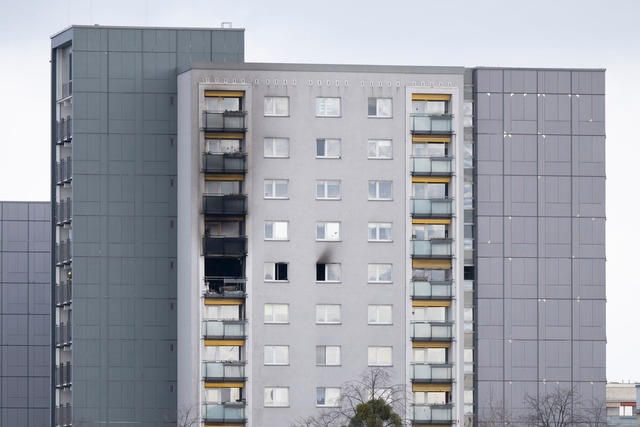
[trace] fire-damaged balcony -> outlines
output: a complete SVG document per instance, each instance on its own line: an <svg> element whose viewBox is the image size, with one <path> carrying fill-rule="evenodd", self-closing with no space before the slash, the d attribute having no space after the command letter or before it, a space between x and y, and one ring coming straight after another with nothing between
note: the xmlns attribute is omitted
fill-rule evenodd
<svg viewBox="0 0 640 427"><path fill-rule="evenodd" d="M436 238L428 240L411 240L411 256L414 258L451 258L453 254L453 240L444 238Z"/></svg>
<svg viewBox="0 0 640 427"><path fill-rule="evenodd" d="M203 111L203 128L205 132L246 132L246 119L247 111L225 111L219 112Z"/></svg>
<svg viewBox="0 0 640 427"><path fill-rule="evenodd" d="M416 321L411 323L411 340L417 342L424 341L445 342L452 341L453 337L453 324L449 322L423 321Z"/></svg>
<svg viewBox="0 0 640 427"><path fill-rule="evenodd" d="M246 236L237 236L233 237L223 236L204 236L202 248L205 256L236 257L242 257L247 255L247 240Z"/></svg>
<svg viewBox="0 0 640 427"><path fill-rule="evenodd" d="M242 216L247 214L247 196L243 194L205 194L203 197L203 214L221 217L219 216L229 216L233 217Z"/></svg>
<svg viewBox="0 0 640 427"><path fill-rule="evenodd" d="M452 121L453 115L449 114L440 114L418 113L410 115L411 121L411 133L415 135L450 135L453 133L452 126Z"/></svg>
<svg viewBox="0 0 640 427"><path fill-rule="evenodd" d="M412 381L415 383L448 383L452 382L453 365L450 364L420 363L411 364L412 368Z"/></svg>
<svg viewBox="0 0 640 427"><path fill-rule="evenodd" d="M229 425L244 425L246 421L245 412L246 403L241 401L239 402L209 403L203 404L202 413L202 418L205 424L209 423L213 423Z"/></svg>
<svg viewBox="0 0 640 427"><path fill-rule="evenodd" d="M241 382L246 380L245 371L245 362L241 361L218 361L214 362L203 362L203 375L205 381L214 382Z"/></svg>
<svg viewBox="0 0 640 427"><path fill-rule="evenodd" d="M241 152L225 153L214 153L204 152L202 158L203 172L208 173L214 173L218 174L220 173L243 174L247 172L247 158L246 153Z"/></svg>
<svg viewBox="0 0 640 427"><path fill-rule="evenodd" d="M453 416L452 405L440 404L429 405L425 404L414 404L412 408L413 415L412 420L414 425L419 424L423 424L427 425L432 424L453 424L452 414Z"/></svg>
<svg viewBox="0 0 640 427"><path fill-rule="evenodd" d="M418 156L411 156L411 174L414 176L450 176L452 173L452 157L440 157Z"/></svg>
<svg viewBox="0 0 640 427"><path fill-rule="evenodd" d="M205 339L221 340L242 340L247 338L246 329L247 321L242 319L234 319L228 320L203 320L203 333Z"/></svg>
<svg viewBox="0 0 640 427"><path fill-rule="evenodd" d="M448 300L452 298L453 294L453 290L452 281L431 281L426 279L414 278L412 281L412 291L411 298L415 300L429 300L433 299L442 300Z"/></svg>
<svg viewBox="0 0 640 427"><path fill-rule="evenodd" d="M246 283L246 279L242 278L214 277L209 276L204 278L205 284L205 298L246 298L246 293L245 287Z"/></svg>
<svg viewBox="0 0 640 427"><path fill-rule="evenodd" d="M411 198L411 214L413 218L428 218L451 217L453 213L453 199L431 199Z"/></svg>

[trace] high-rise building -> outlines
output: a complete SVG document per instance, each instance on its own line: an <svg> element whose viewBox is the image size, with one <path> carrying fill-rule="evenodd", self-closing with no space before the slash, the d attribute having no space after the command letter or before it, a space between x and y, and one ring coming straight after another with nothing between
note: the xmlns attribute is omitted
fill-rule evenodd
<svg viewBox="0 0 640 427"><path fill-rule="evenodd" d="M578 390L583 402L604 398L604 70L587 70L275 64L243 64L242 31L74 27L54 37L52 158L57 171L51 189L56 208L54 284L73 283L73 294L56 311L57 332L54 365L70 363L71 380L55 390L56 425L107 422L157 425L192 415L203 425L283 426L337 404L344 382L356 379L368 368L383 368L409 390L409 408L403 415L414 425L476 425L493 411L512 422L527 410L525 396L541 396L557 387Z"/></svg>

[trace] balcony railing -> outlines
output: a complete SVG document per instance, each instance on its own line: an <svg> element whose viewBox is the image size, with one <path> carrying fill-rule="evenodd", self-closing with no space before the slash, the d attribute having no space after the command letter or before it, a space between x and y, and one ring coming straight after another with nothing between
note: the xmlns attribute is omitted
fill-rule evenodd
<svg viewBox="0 0 640 427"><path fill-rule="evenodd" d="M447 383L452 381L452 364L413 364L412 367L413 371L412 376L412 381L415 383Z"/></svg>
<svg viewBox="0 0 640 427"><path fill-rule="evenodd" d="M203 114L203 127L206 132L245 132L246 130L245 121L247 113L244 111L235 111L213 112L205 111Z"/></svg>
<svg viewBox="0 0 640 427"><path fill-rule="evenodd" d="M220 362L203 362L203 374L205 381L245 381L246 378L245 373L245 362L237 361L224 361Z"/></svg>
<svg viewBox="0 0 640 427"><path fill-rule="evenodd" d="M411 240L411 254L413 258L451 258L453 254L453 241L450 239L432 239L428 240Z"/></svg>
<svg viewBox="0 0 640 427"><path fill-rule="evenodd" d="M429 405L413 404L413 420L414 424L452 424L453 421L452 416L452 405Z"/></svg>
<svg viewBox="0 0 640 427"><path fill-rule="evenodd" d="M70 304L72 300L72 281L61 282L61 283L57 284L56 289L56 305L59 307Z"/></svg>
<svg viewBox="0 0 640 427"><path fill-rule="evenodd" d="M414 278L412 282L412 299L420 300L421 299L427 300L432 299L445 299L443 300L451 299L453 295L453 287L451 281L431 281L424 279L420 279Z"/></svg>
<svg viewBox="0 0 640 427"><path fill-rule="evenodd" d="M427 157L411 156L411 174L417 176L446 176L452 174L452 157Z"/></svg>
<svg viewBox="0 0 640 427"><path fill-rule="evenodd" d="M246 328L247 320L203 320L203 331L205 339L246 339Z"/></svg>
<svg viewBox="0 0 640 427"><path fill-rule="evenodd" d="M59 388L70 387L71 385L72 372L71 363L67 362L68 363L60 363L56 368L56 387Z"/></svg>
<svg viewBox="0 0 640 427"><path fill-rule="evenodd" d="M206 423L243 423L246 421L245 414L245 408L246 404L243 402L227 402L223 403L207 403L203 405L202 414L203 421Z"/></svg>
<svg viewBox="0 0 640 427"><path fill-rule="evenodd" d="M411 322L411 339L414 341L443 341L445 342L452 341L453 337L453 324L448 322L422 321Z"/></svg>
<svg viewBox="0 0 640 427"><path fill-rule="evenodd" d="M64 159L57 163L56 174L56 181L57 185L63 185L71 182L72 178L72 162L70 156Z"/></svg>
<svg viewBox="0 0 640 427"><path fill-rule="evenodd" d="M56 140L57 144L62 144L66 143L71 142L72 138L72 120L71 116L66 116L68 117L62 119L56 123L57 133L56 131L57 136Z"/></svg>
<svg viewBox="0 0 640 427"><path fill-rule="evenodd" d="M451 217L453 213L453 199L425 199L411 198L411 213L412 217L417 218Z"/></svg>
<svg viewBox="0 0 640 427"><path fill-rule="evenodd" d="M60 405L55 408L56 414L56 427L64 427L71 426L72 420L72 408L70 404Z"/></svg>
<svg viewBox="0 0 640 427"><path fill-rule="evenodd" d="M411 114L411 134L418 134L441 135L448 135L452 134L452 121L453 115L447 114L421 114L417 113L415 114Z"/></svg>
<svg viewBox="0 0 640 427"><path fill-rule="evenodd" d="M56 326L56 347L63 347L71 345L72 341L72 327L71 323L62 323Z"/></svg>
<svg viewBox="0 0 640 427"><path fill-rule="evenodd" d="M66 239L68 240L64 240L57 244L56 257L56 262L58 266L70 264L72 260L71 239Z"/></svg>
<svg viewBox="0 0 640 427"><path fill-rule="evenodd" d="M246 283L246 278L235 278L223 277L209 276L204 278L205 284L205 297L214 298L242 298L246 297L245 287Z"/></svg>
<svg viewBox="0 0 640 427"><path fill-rule="evenodd" d="M235 153L203 153L203 172L208 173L225 173L242 174L246 173L247 169L246 154L241 152Z"/></svg>
<svg viewBox="0 0 640 427"><path fill-rule="evenodd" d="M72 207L71 198L67 198L66 200L61 200L60 203L56 204L56 221L57 225L62 225L71 223L72 217Z"/></svg>
<svg viewBox="0 0 640 427"><path fill-rule="evenodd" d="M246 256L247 250L247 238L244 236L231 237L217 236L205 236L203 239L203 254L206 256L220 256L239 257Z"/></svg>
<svg viewBox="0 0 640 427"><path fill-rule="evenodd" d="M73 83L72 81L68 81L61 84L61 95L60 99L63 99L68 97L72 95L73 91Z"/></svg>
<svg viewBox="0 0 640 427"><path fill-rule="evenodd" d="M247 211L247 196L243 194L228 194L224 195L220 194L205 194L203 197L203 212L205 215L228 216L246 215Z"/></svg>

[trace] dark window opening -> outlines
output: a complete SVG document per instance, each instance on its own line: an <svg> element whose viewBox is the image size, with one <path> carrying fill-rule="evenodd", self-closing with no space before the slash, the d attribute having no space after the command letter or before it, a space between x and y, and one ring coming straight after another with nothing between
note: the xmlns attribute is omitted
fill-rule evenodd
<svg viewBox="0 0 640 427"><path fill-rule="evenodd" d="M465 266L464 269L464 280L474 280L475 278L475 266Z"/></svg>

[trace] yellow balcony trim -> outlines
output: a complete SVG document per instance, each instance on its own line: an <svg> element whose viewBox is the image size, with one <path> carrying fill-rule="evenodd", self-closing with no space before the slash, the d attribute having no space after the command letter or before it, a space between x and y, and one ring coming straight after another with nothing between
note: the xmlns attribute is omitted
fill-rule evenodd
<svg viewBox="0 0 640 427"><path fill-rule="evenodd" d="M415 143L450 143L451 141L451 137L447 136L439 136L417 135L413 135L412 138L412 142Z"/></svg>
<svg viewBox="0 0 640 427"><path fill-rule="evenodd" d="M205 388L242 388L245 386L244 382L209 382L205 381Z"/></svg>
<svg viewBox="0 0 640 427"><path fill-rule="evenodd" d="M414 383L412 389L413 392L450 392L452 389L451 384L442 384L420 383Z"/></svg>
<svg viewBox="0 0 640 427"><path fill-rule="evenodd" d="M412 96L412 100L415 101L447 101L451 99L451 95L449 94L431 94L413 93Z"/></svg>
<svg viewBox="0 0 640 427"><path fill-rule="evenodd" d="M240 98L244 97L244 92L242 91L229 91L209 90L205 90L204 95L206 97L213 97L236 98Z"/></svg>
<svg viewBox="0 0 640 427"><path fill-rule="evenodd" d="M240 140L244 138L244 135L241 133L221 133L205 132L205 139L223 139Z"/></svg>
<svg viewBox="0 0 640 427"><path fill-rule="evenodd" d="M443 342L413 342L412 344L412 348L449 348L451 347L451 343Z"/></svg>
<svg viewBox="0 0 640 427"><path fill-rule="evenodd" d="M432 224L447 225L451 224L451 219L413 219L412 222L414 224Z"/></svg>
<svg viewBox="0 0 640 427"><path fill-rule="evenodd" d="M451 301L426 300L413 300L412 302L412 306L415 307L450 307L451 305Z"/></svg>
<svg viewBox="0 0 640 427"><path fill-rule="evenodd" d="M239 174L205 174L205 181L243 181L244 177L243 175Z"/></svg>
<svg viewBox="0 0 640 427"><path fill-rule="evenodd" d="M229 340L209 339L205 339L205 346L244 346L245 342L244 340Z"/></svg>
<svg viewBox="0 0 640 427"><path fill-rule="evenodd" d="M441 260L435 259L413 259L412 262L412 268L422 268L445 269L451 269L452 265L451 260L447 260L445 259Z"/></svg>
<svg viewBox="0 0 640 427"><path fill-rule="evenodd" d="M244 301L243 299L229 298L205 298L205 305L241 305L245 302Z"/></svg>
<svg viewBox="0 0 640 427"><path fill-rule="evenodd" d="M451 178L449 177L412 177L412 182L415 183L449 183L451 182Z"/></svg>

